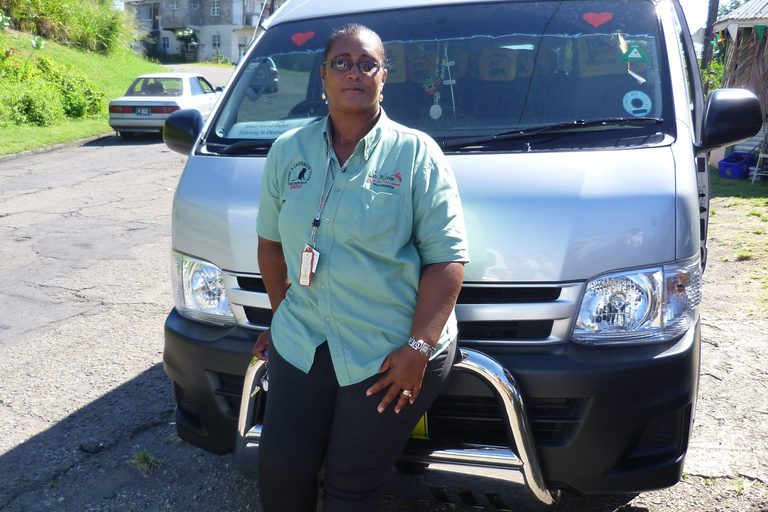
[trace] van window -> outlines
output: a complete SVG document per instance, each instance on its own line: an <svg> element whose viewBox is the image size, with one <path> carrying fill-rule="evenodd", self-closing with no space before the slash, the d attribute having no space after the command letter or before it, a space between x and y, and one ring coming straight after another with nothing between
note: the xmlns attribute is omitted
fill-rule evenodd
<svg viewBox="0 0 768 512"><path fill-rule="evenodd" d="M673 129L662 40L654 5L651 1L586 1L536 2L526 1L405 9L312 19L276 25L263 34L224 100L208 140L218 144L250 139L273 139L286 131L327 115L319 73L326 39L333 29L355 21L378 32L386 46L388 75L382 106L390 118L428 133L439 142L457 138L476 137L574 122L627 119L628 123L594 123L583 129L566 126L560 131L570 135L567 146L616 145L619 139L642 145ZM657 122L631 122L650 119Z"/></svg>

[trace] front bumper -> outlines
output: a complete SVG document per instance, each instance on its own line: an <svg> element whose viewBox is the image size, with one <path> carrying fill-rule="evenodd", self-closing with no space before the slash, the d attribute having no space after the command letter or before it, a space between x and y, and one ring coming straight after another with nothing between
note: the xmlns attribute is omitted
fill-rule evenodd
<svg viewBox="0 0 768 512"><path fill-rule="evenodd" d="M462 346L465 357L428 413L429 439L411 439L400 461L422 469L427 463L430 468L410 481L424 481L437 467L454 470L469 466L501 474L498 486L520 481L538 503L546 503L554 489L566 488L586 494L633 493L674 485L680 477L692 423L698 380L700 337L698 324L675 342L641 347L585 347L572 343L534 347L476 347ZM250 352L259 332L247 329L210 327L182 318L174 310L166 322L165 369L174 381L177 403L177 425L181 438L216 454L233 450L237 441L239 465L247 470L251 456L240 456L256 448L265 392L246 393L257 381L253 371L243 380L252 357Z"/></svg>

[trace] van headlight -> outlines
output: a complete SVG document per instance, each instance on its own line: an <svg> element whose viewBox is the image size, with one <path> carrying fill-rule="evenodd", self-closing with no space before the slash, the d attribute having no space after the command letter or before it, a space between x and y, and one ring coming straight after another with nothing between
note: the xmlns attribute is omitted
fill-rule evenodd
<svg viewBox="0 0 768 512"><path fill-rule="evenodd" d="M702 275L699 258L695 258L682 263L653 268L602 275L588 282L580 306L572 338L576 342L593 345L661 342L671 340L687 331L696 322L701 299Z"/></svg>
<svg viewBox="0 0 768 512"><path fill-rule="evenodd" d="M224 326L235 325L235 320L227 298L226 289L223 283L221 269L210 263L189 257L172 251L172 281L175 297L175 306L179 313L186 317L200 321Z"/></svg>

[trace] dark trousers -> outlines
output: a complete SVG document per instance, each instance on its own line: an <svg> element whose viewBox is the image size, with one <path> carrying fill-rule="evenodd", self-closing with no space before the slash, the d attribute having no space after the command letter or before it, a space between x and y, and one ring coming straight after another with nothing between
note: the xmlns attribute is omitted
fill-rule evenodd
<svg viewBox="0 0 768 512"><path fill-rule="evenodd" d="M454 340L449 348L428 363L419 397L413 405L408 404L396 415L393 402L382 414L376 410L387 389L368 397L365 391L381 377L376 375L358 384L340 387L336 379L327 342L317 349L312 369L306 374L283 359L271 343L269 350L269 390L258 457L258 480L263 512L315 512L318 500L318 475L325 464L323 510L327 512L374 512L381 509L381 488L417 423L441 391L456 357L457 344Z"/></svg>

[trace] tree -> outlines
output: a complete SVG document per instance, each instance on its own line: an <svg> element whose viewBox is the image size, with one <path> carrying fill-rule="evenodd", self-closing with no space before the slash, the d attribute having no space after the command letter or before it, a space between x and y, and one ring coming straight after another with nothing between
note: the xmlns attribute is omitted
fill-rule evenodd
<svg viewBox="0 0 768 512"><path fill-rule="evenodd" d="M709 8L707 21L703 43L702 55L700 64L700 68L704 70L708 69L710 63L712 58L714 33L712 31L718 15L719 0L709 0Z"/></svg>
<svg viewBox="0 0 768 512"><path fill-rule="evenodd" d="M178 31L175 34L176 39L181 43L181 52L183 56L186 52L186 50L190 43L194 42L198 42L198 37L194 30L190 28L186 28L186 29Z"/></svg>

